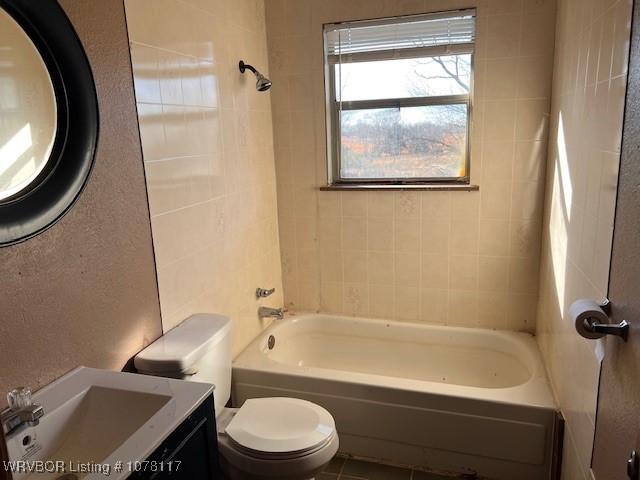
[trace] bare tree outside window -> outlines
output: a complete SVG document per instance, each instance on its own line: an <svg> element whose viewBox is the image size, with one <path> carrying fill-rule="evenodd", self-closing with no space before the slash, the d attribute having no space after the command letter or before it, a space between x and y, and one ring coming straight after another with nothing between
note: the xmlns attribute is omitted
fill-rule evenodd
<svg viewBox="0 0 640 480"><path fill-rule="evenodd" d="M440 94L432 87L434 81L438 80L442 80L448 83L453 82L464 92L470 94L471 64L471 55L454 55L452 56L440 56L423 58L414 60L415 66L415 76L411 78L412 83L411 87L413 96L431 96Z"/></svg>

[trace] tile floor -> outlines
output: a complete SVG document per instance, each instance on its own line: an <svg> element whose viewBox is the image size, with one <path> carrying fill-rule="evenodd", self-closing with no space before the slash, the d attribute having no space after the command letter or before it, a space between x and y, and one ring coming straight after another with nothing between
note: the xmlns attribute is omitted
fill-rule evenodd
<svg viewBox="0 0 640 480"><path fill-rule="evenodd" d="M447 477L415 470L367 462L359 460L347 459L340 457L335 457L322 474L317 475L315 480L454 480L454 477Z"/></svg>

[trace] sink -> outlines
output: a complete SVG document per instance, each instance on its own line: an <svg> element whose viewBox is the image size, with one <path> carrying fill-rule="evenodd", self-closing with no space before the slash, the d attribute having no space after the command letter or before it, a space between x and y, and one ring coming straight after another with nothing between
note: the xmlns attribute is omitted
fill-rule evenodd
<svg viewBox="0 0 640 480"><path fill-rule="evenodd" d="M97 479L107 477L111 479L126 478L130 473L130 463L146 459L185 418L213 392L213 385L80 367L35 393L32 400L44 408L45 413L37 426L23 427L7 437L9 459L14 467L13 480L32 478L47 480L60 478Z"/></svg>
<svg viewBox="0 0 640 480"><path fill-rule="evenodd" d="M47 460L82 464L101 463L172 399L168 396L94 386L90 386L88 390L78 395L51 413L49 418L45 415L38 428L29 429L18 436L20 447L26 435L41 445Z"/></svg>

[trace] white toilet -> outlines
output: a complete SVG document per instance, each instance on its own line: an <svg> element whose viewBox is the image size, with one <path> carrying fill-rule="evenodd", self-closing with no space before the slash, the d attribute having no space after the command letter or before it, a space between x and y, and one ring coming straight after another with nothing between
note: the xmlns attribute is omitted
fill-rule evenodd
<svg viewBox="0 0 640 480"><path fill-rule="evenodd" d="M325 467L337 452L339 443L334 420L329 412L316 404L301 399L287 398L261 398L248 400L238 409L224 407L230 398L231 387L232 357L231 348L232 340L230 319L221 315L199 314L190 317L150 345L135 357L135 366L140 373L215 384L214 399L218 432L218 446L223 472L228 479L259 480L268 479L291 480L310 480Z"/></svg>

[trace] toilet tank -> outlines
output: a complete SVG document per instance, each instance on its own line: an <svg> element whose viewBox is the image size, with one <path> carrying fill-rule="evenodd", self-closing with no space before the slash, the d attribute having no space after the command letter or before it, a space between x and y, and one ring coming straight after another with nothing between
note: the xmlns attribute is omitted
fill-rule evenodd
<svg viewBox="0 0 640 480"><path fill-rule="evenodd" d="M137 354L134 360L135 366L139 373L150 375L182 379L190 381L209 383L215 385L214 396L216 415L220 413L230 397L232 364L232 347L231 320L225 316L213 314L197 314L189 317Z"/></svg>

